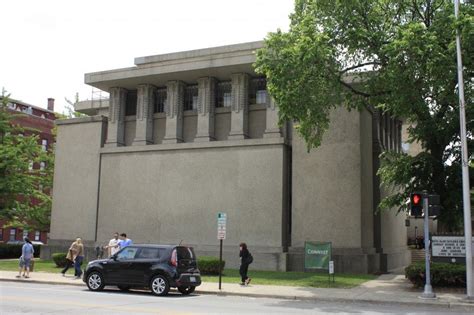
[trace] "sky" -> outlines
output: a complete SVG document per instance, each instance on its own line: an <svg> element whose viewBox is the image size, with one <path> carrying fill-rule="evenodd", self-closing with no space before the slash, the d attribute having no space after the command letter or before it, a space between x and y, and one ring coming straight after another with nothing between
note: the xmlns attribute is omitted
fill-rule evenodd
<svg viewBox="0 0 474 315"><path fill-rule="evenodd" d="M269 33L278 30L288 31L289 15L293 10L293 0L108 0L1 0L0 37L0 88L5 88L12 98L45 108L49 97L55 98L55 111L64 112L65 98L73 100L77 91L81 100L91 99L93 88L84 84L84 73L94 72L134 66L134 57L145 56L261 40Z"/></svg>

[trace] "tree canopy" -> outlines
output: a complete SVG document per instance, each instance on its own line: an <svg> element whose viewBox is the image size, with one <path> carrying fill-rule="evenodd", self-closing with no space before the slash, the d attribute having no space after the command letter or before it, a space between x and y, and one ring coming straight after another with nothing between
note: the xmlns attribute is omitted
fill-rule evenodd
<svg viewBox="0 0 474 315"><path fill-rule="evenodd" d="M49 193L52 187L52 177L54 165L54 157L51 149L44 151L34 130L27 130L14 123L15 118L24 114L11 113L7 107L9 99L3 90L0 108L0 218L5 219L8 226L18 227L26 229L48 230L50 225L51 197ZM33 164L37 166L44 162L44 168L33 168Z"/></svg>
<svg viewBox="0 0 474 315"><path fill-rule="evenodd" d="M384 152L381 156L382 164L379 174L384 184L396 187L396 192L384 199L379 208L386 209L396 206L400 210L406 209L405 204L410 191L425 190L440 194L443 208L439 219L450 229L457 229L462 221L461 163L455 34L457 29L461 31L469 153L473 150L474 109L471 103L474 95L473 67L474 61L474 9L471 1L464 1L461 7L459 20L455 21L452 1L444 0L296 0L289 31L270 33L265 40L265 47L257 52L256 70L267 77L268 90L279 106L280 121L297 121L297 130L311 148L319 146L323 135L329 126L329 113L335 106L345 106L350 109L370 107L403 119L409 125L409 142L418 142L424 150L416 156L410 156L404 153Z"/></svg>

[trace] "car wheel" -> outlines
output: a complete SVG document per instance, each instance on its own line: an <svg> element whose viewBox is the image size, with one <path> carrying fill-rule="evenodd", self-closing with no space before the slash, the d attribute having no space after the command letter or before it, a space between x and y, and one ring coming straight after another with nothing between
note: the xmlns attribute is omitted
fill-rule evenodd
<svg viewBox="0 0 474 315"><path fill-rule="evenodd" d="M104 288L105 284L104 279L101 273L96 271L92 271L87 277L87 279L86 283L89 290L94 291L100 291Z"/></svg>
<svg viewBox="0 0 474 315"><path fill-rule="evenodd" d="M129 291L131 287L126 285L118 285L119 290L124 291Z"/></svg>
<svg viewBox="0 0 474 315"><path fill-rule="evenodd" d="M169 290L169 283L166 277L162 275L155 275L150 282L150 288L152 292L154 295L163 296L168 294Z"/></svg>
<svg viewBox="0 0 474 315"><path fill-rule="evenodd" d="M178 291L184 295L188 295L194 292L195 290L195 286L180 286L182 287L178 287Z"/></svg>

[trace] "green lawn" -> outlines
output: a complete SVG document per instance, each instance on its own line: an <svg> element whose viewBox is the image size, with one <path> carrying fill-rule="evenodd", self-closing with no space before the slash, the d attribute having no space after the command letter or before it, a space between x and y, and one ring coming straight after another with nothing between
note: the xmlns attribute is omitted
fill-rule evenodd
<svg viewBox="0 0 474 315"><path fill-rule="evenodd" d="M327 274L317 273L293 272L260 271L259 271L249 270L248 276L252 279L251 284L270 285L299 286L303 287L334 288L351 288L370 280L375 279L375 275L336 274L334 283L329 283ZM222 281L225 283L240 283L240 276L238 270L230 269L225 269ZM219 276L202 276L202 280L206 282L218 282Z"/></svg>
<svg viewBox="0 0 474 315"><path fill-rule="evenodd" d="M35 257L34 264L34 272L42 272L59 273L63 268L56 267L55 263L51 260L42 260ZM19 259L6 259L4 260L0 260L0 270L13 271L17 271L19 266ZM74 269L75 268L71 267L68 272L68 273L74 274Z"/></svg>
<svg viewBox="0 0 474 315"><path fill-rule="evenodd" d="M374 279L375 275L336 274L334 283L329 283L327 274L314 273L294 272L259 271L249 270L249 275L252 279L252 284L269 285L299 286L304 287L313 287L326 288L330 287L337 288L348 288L356 286L364 282ZM43 272L60 273L61 268L56 267L52 260L47 260L35 259L35 264L34 268L35 272ZM225 269L222 279L223 283L240 283L240 278L238 270L232 269ZM0 270L18 271L18 260L0 260ZM202 279L205 282L218 282L218 276L203 276ZM68 272L72 275L75 271L71 267Z"/></svg>

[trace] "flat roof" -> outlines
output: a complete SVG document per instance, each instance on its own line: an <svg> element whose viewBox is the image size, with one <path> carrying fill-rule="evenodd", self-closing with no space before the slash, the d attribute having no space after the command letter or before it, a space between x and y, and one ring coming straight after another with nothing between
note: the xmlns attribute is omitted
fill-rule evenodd
<svg viewBox="0 0 474 315"><path fill-rule="evenodd" d="M85 83L92 86L100 89L106 91L113 87L123 87L129 89L135 89L138 84L152 84L156 86L165 86L167 81L174 80L181 80L187 83L195 83L198 78L210 76L215 77L219 80L228 80L231 74L242 72L252 75L256 75L253 65L256 59L256 50L263 47L263 41L252 42L200 49L150 56L141 57L135 58L134 62L135 66L131 67L112 70L89 73L85 73Z"/></svg>

